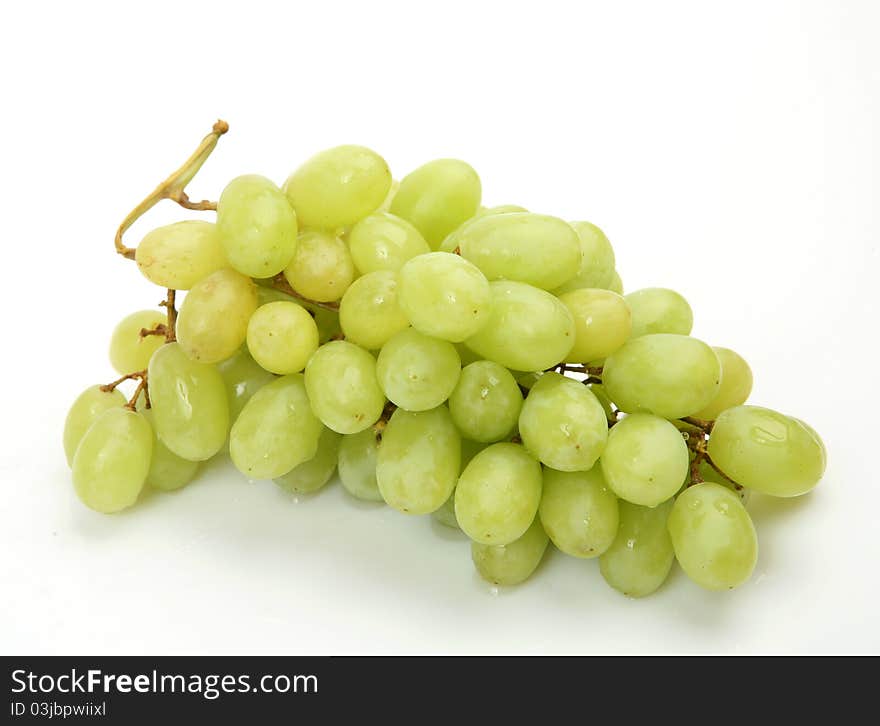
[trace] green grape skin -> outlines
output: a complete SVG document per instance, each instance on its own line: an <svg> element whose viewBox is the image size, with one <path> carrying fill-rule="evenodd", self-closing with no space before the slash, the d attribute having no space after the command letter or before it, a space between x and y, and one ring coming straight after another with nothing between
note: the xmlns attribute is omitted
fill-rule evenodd
<svg viewBox="0 0 880 726"><path fill-rule="evenodd" d="M461 530L455 517L455 491L453 491L441 507L436 510L432 513L432 517L441 524L452 529Z"/></svg>
<svg viewBox="0 0 880 726"><path fill-rule="evenodd" d="M315 455L309 459L297 465L287 473L274 479L277 485L286 491L297 493L313 493L324 487L330 480L337 467L339 451L342 435L322 426Z"/></svg>
<svg viewBox="0 0 880 726"><path fill-rule="evenodd" d="M246 340L249 319L257 308L257 288L249 278L229 268L218 271L196 284L186 296L180 309L177 321L177 341L191 359L204 363L216 363L232 356Z"/></svg>
<svg viewBox="0 0 880 726"><path fill-rule="evenodd" d="M229 442L230 458L240 471L253 480L274 479L280 477L315 456L322 428L321 423L311 410L302 374L291 374L277 379L259 389L245 405L231 429Z"/></svg>
<svg viewBox="0 0 880 726"><path fill-rule="evenodd" d="M248 321L246 338L248 350L255 361L267 371L281 375L302 371L312 354L317 350L319 343L319 335L316 323L310 313L301 306L293 302L280 301L268 303L257 308Z"/></svg>
<svg viewBox="0 0 880 726"><path fill-rule="evenodd" d="M455 515L461 529L475 542L492 545L506 545L521 537L535 519L542 496L542 473L539 463L519 444L502 442L490 445L474 456L459 477L455 497Z"/></svg>
<svg viewBox="0 0 880 726"><path fill-rule="evenodd" d="M190 359L178 343L169 343L158 349L151 359L148 368L149 391L152 408L152 418L158 437L174 454L194 462L209 459L225 445L229 427L229 407L224 381L216 368Z"/></svg>
<svg viewBox="0 0 880 726"><path fill-rule="evenodd" d="M608 436L608 425L605 413L600 403L589 389L581 383L556 373L545 373L529 392L521 411L519 419L519 431L526 449L546 466L563 471L587 471L593 467L605 447Z"/></svg>
<svg viewBox="0 0 880 726"><path fill-rule="evenodd" d="M338 470L340 480L343 486L351 495L360 500L372 502L384 503L376 478L377 455L379 446L376 433L371 427L358 433L343 436L339 446L338 455Z"/></svg>
<svg viewBox="0 0 880 726"><path fill-rule="evenodd" d="M199 220L186 220L154 229L143 238L135 251L135 259L139 269L146 278L160 287L178 290L188 290L200 280L229 265L215 224Z"/></svg>
<svg viewBox="0 0 880 726"><path fill-rule="evenodd" d="M483 358L470 349L463 343L456 343L455 346L460 358L463 367L477 361L483 360Z"/></svg>
<svg viewBox="0 0 880 726"><path fill-rule="evenodd" d="M151 426L153 438L152 453L149 470L145 484L155 489L168 492L178 490L191 482L199 471L200 463L181 458L165 446L155 433L155 429ZM143 408L140 413L152 424L152 409Z"/></svg>
<svg viewBox="0 0 880 726"><path fill-rule="evenodd" d="M621 347L629 338L631 329L631 314L628 306L623 297L611 291L600 289L583 288L560 295L559 299L571 312L575 325L575 339L574 346L565 358L566 362L579 363L586 363L609 356Z"/></svg>
<svg viewBox="0 0 880 726"><path fill-rule="evenodd" d="M688 473L689 459L687 446L680 432L674 425L663 419L649 414L630 414L612 427L601 460L602 469L607 483L618 497L634 504L653 507L669 499L675 495Z"/></svg>
<svg viewBox="0 0 880 726"><path fill-rule="evenodd" d="M618 500L606 483L600 466L596 465L588 471L566 472L545 468L543 474L543 489L539 512L539 516L544 530L557 548L568 555L584 559L598 557L610 547L616 536L619 521Z"/></svg>
<svg viewBox="0 0 880 726"><path fill-rule="evenodd" d="M505 545L489 545L476 542L471 543L472 560L477 571L483 579L496 585L510 586L520 584L529 578L537 568L542 560L549 541L542 527L540 520L536 517L527 530L517 539Z"/></svg>
<svg viewBox="0 0 880 726"><path fill-rule="evenodd" d="M326 426L341 434L353 434L368 428L378 421L383 411L386 399L376 377L376 361L369 352L347 341L333 341L320 347L311 358L305 369L305 383L313 410Z"/></svg>
<svg viewBox="0 0 880 726"><path fill-rule="evenodd" d="M507 438L516 426L523 403L522 393L513 376L505 367L491 361L477 361L463 368L457 384L449 399L449 409L454 423L465 438L479 442L490 443Z"/></svg>
<svg viewBox="0 0 880 726"><path fill-rule="evenodd" d="M303 301L298 302L313 316L319 333L319 344L323 345L332 340L338 339L342 334L341 324L338 310L333 310Z"/></svg>
<svg viewBox="0 0 880 726"><path fill-rule="evenodd" d="M445 237L463 222L473 217L479 208L482 190L479 177L474 169L465 162L454 159L439 159L427 163L412 172L401 180L399 188L390 206L390 212L411 222L419 231L432 249L437 249Z"/></svg>
<svg viewBox="0 0 880 726"><path fill-rule="evenodd" d="M735 588L748 580L756 565L758 553L758 541L752 520L736 495L720 484L706 482L688 488L678 496L668 519L668 529L676 558L688 577L704 588L715 591Z"/></svg>
<svg viewBox="0 0 880 726"><path fill-rule="evenodd" d="M297 215L281 190L270 180L258 175L245 175L233 179L222 192L218 203L216 224L224 253L231 267L243 275L256 278L270 278L285 269L293 257L297 244Z"/></svg>
<svg viewBox="0 0 880 726"><path fill-rule="evenodd" d="M396 195L400 185L399 181L392 179L389 190L384 200L376 212L389 212L393 200Z"/></svg>
<svg viewBox="0 0 880 726"><path fill-rule="evenodd" d="M461 342L478 332L488 322L491 302L490 284L477 267L457 255L440 251L414 257L404 264L400 271L400 305L413 327L425 334L453 342Z"/></svg>
<svg viewBox="0 0 880 726"><path fill-rule="evenodd" d="M120 511L134 504L144 486L150 467L153 437L150 425L142 415L125 407L108 408L97 418L82 438L73 459L73 481L76 494L86 506L98 512L109 514Z"/></svg>
<svg viewBox="0 0 880 726"><path fill-rule="evenodd" d="M567 307L552 294L524 283L512 281L498 281L490 283L491 297L491 310L487 321L479 332L464 341L467 346L483 358L493 360L508 368L524 372L545 370L563 361L573 346L575 337L574 320Z"/></svg>
<svg viewBox="0 0 880 726"><path fill-rule="evenodd" d="M827 450L823 440L815 429L802 420L794 417L790 417L796 422L805 428L813 437L819 446L821 453L821 468L824 473L827 463Z"/></svg>
<svg viewBox="0 0 880 726"><path fill-rule="evenodd" d="M613 249L604 232L597 226L588 222L581 221L570 223L577 235L580 247L580 252L575 275L555 289L554 293L558 295L578 289L585 288L603 288L608 289L614 280L615 270L615 257Z"/></svg>
<svg viewBox="0 0 880 726"><path fill-rule="evenodd" d="M726 409L741 405L747 400L752 390L753 380L752 372L747 362L735 352L729 349L720 347L713 347L721 365L721 381L717 393L708 405L693 414L694 417L706 420L714 420Z"/></svg>
<svg viewBox="0 0 880 726"><path fill-rule="evenodd" d="M409 327L409 321L399 305L399 285L396 272L388 270L379 270L365 274L354 281L342 298L339 309L339 321L346 340L368 350L379 350L396 334Z"/></svg>
<svg viewBox="0 0 880 726"><path fill-rule="evenodd" d="M274 380L277 377L255 362L246 349L240 349L231 357L217 364L217 369L221 375L226 389L228 402L229 420L234 422L247 402L257 390Z"/></svg>
<svg viewBox="0 0 880 726"><path fill-rule="evenodd" d="M117 389L105 391L101 385L95 385L86 389L79 395L70 408L66 418L63 433L63 446L68 466L72 467L75 453L78 446L83 437L95 421L105 412L110 409L123 407L127 403L125 396Z"/></svg>
<svg viewBox="0 0 880 726"><path fill-rule="evenodd" d="M653 508L636 505L625 501L619 501L619 527L613 543L599 558L599 566L602 576L611 587L629 597L638 598L652 594L666 581L675 558L671 540L667 527L667 521L674 502L669 501Z"/></svg>
<svg viewBox="0 0 880 726"><path fill-rule="evenodd" d="M713 482L722 485L735 493L743 504L747 505L750 498L751 490L744 487L733 481L722 474L709 463L704 457L697 465L698 473L703 481ZM689 478L685 485L686 487L690 482Z"/></svg>
<svg viewBox="0 0 880 726"><path fill-rule="evenodd" d="M392 183L391 173L387 163L379 154L365 147L356 145L342 145L319 152L301 165L286 181L284 188L301 224L305 227L324 229L334 229L354 224L379 208L389 193Z"/></svg>
<svg viewBox="0 0 880 726"><path fill-rule="evenodd" d="M622 296L624 295L624 289L622 281L619 273L615 270L612 277L611 281L607 284L607 289L618 294Z"/></svg>
<svg viewBox="0 0 880 726"><path fill-rule="evenodd" d="M416 228L406 220L386 212L377 212L359 221L352 228L348 236L348 244L354 266L361 275L381 270L398 271L406 261L420 255L430 252L430 247Z"/></svg>
<svg viewBox="0 0 880 726"><path fill-rule="evenodd" d="M689 335L693 325L693 315L691 307L685 298L673 290L662 288L646 288L629 293L625 298L632 312L632 338L650 334L664 333L682 335Z"/></svg>
<svg viewBox="0 0 880 726"><path fill-rule="evenodd" d="M708 456L729 478L743 486L770 495L780 497L794 497L807 493L817 485L824 473L826 458L823 446L813 431L795 419L772 410L755 406L738 406L722 412L716 420L708 441Z"/></svg>
<svg viewBox="0 0 880 726"><path fill-rule="evenodd" d="M611 401L601 384L597 384L588 384L588 388L594 395L602 407L609 422L613 422L616 421L616 411L612 401Z"/></svg>
<svg viewBox="0 0 880 726"><path fill-rule="evenodd" d="M529 210L518 205L499 205L492 207L481 207L473 217L475 219L481 218L487 216L491 216L503 214L518 213L527 213Z"/></svg>
<svg viewBox="0 0 880 726"><path fill-rule="evenodd" d="M166 315L158 311L150 310L142 310L128 315L119 322L112 332L109 349L109 357L114 370L123 375L134 372L145 370L153 353L165 342L165 335L140 336L140 330L145 329L149 330L166 323Z"/></svg>
<svg viewBox="0 0 880 726"><path fill-rule="evenodd" d="M308 230L299 235L296 251L288 266L284 270L284 276L295 291L304 297L319 302L332 302L340 299L353 281L355 274L354 267L348 247L339 237L331 233L313 230Z"/></svg>
<svg viewBox="0 0 880 726"><path fill-rule="evenodd" d="M711 402L719 390L721 375L721 364L712 348L701 341L687 336L674 334L651 334L631 339L606 360L602 376L603 385L608 395L620 409L628 413L649 412L669 420L691 416Z"/></svg>
<svg viewBox="0 0 880 726"><path fill-rule="evenodd" d="M451 343L424 335L416 330L409 328L394 335L381 349L376 362L376 376L384 395L398 407L411 411L424 411L435 408L447 400L452 393L460 377L461 365L457 351Z"/></svg>
<svg viewBox="0 0 880 726"><path fill-rule="evenodd" d="M408 514L427 514L441 507L455 488L460 468L461 444L459 435L446 408L441 406L428 411L412 412L397 408L385 428L377 454L376 476L379 489L385 502L395 509Z"/></svg>

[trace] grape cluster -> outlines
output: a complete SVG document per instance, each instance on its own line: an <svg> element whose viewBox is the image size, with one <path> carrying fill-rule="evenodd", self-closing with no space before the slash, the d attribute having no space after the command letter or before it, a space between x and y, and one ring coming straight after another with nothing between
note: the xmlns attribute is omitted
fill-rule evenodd
<svg viewBox="0 0 880 726"><path fill-rule="evenodd" d="M338 472L343 487L357 499L384 503L410 516L428 514L468 535L477 572L495 584L521 583L537 568L549 543L572 557L599 558L601 574L612 587L630 596L644 596L661 587L675 559L695 583L713 590L733 588L749 579L759 554L755 529L745 506L750 489L781 498L810 492L823 475L827 455L818 433L797 418L747 404L753 373L738 353L691 338L692 312L687 300L672 290L649 287L624 296L611 245L600 228L508 206L483 208L479 175L467 163L452 159L432 160L395 183L383 157L361 146L340 146L311 157L280 186L259 175L240 176L227 184L216 205L216 223L187 220L152 230L131 255L147 279L169 291L164 311L138 311L121 321L111 336L110 360L122 379L85 390L69 410L63 441L77 495L91 509L110 514L135 504L144 487L176 490L195 478L202 461L227 454L248 480L270 480L292 492L316 492ZM125 380L138 383L130 400L118 388ZM177 312L174 292L188 290Z"/></svg>

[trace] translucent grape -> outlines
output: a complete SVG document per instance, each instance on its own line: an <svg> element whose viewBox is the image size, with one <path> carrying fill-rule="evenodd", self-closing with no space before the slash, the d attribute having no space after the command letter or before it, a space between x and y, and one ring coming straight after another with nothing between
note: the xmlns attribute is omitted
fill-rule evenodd
<svg viewBox="0 0 880 726"><path fill-rule="evenodd" d="M751 392L753 381L752 372L747 362L735 352L727 348L713 347L721 365L721 382L715 396L708 405L693 414L697 418L714 421L723 410L744 404Z"/></svg>
<svg viewBox="0 0 880 726"><path fill-rule="evenodd" d="M165 335L140 336L140 332L143 328L148 330L166 322L166 315L158 311L150 310L142 310L129 315L119 322L112 333L109 349L109 356L113 368L122 375L146 369L150 358L157 348L165 343Z"/></svg>
<svg viewBox="0 0 880 726"><path fill-rule="evenodd" d="M455 505L454 501L455 495L454 489L453 491L441 507L434 511L432 515L436 521L450 528L460 530L458 523L455 517Z"/></svg>
<svg viewBox="0 0 880 726"><path fill-rule="evenodd" d="M172 491L180 489L194 479L200 468L200 463L184 459L168 449L158 436L153 429L153 443L149 471L146 478L146 485L162 491ZM144 409L139 412L146 418L148 422L152 423L152 409Z"/></svg>
<svg viewBox="0 0 880 726"><path fill-rule="evenodd" d="M600 228L588 222L574 222L570 224L577 234L580 245L580 255L576 274L554 291L557 295L583 288L600 288L611 289L615 274L615 257L613 249L607 238Z"/></svg>
<svg viewBox="0 0 880 726"><path fill-rule="evenodd" d="M376 350L380 348L397 333L409 327L409 322L399 303L399 286L396 273L388 269L368 273L357 279L347 290L340 303L339 316L342 330L347 340L368 350Z"/></svg>
<svg viewBox="0 0 880 726"><path fill-rule="evenodd" d="M374 502L385 502L379 490L376 475L377 455L379 443L372 427L358 433L343 436L338 450L338 468L340 480L347 491L358 499Z"/></svg>
<svg viewBox="0 0 880 726"><path fill-rule="evenodd" d="M298 239L296 251L291 261L284 271L284 275L294 290L304 297L321 302L330 302L340 299L354 279L354 266L348 248L344 242L332 233L310 230L302 233Z"/></svg>
<svg viewBox="0 0 880 726"><path fill-rule="evenodd" d="M624 289L622 281L619 274L615 269L611 280L605 288L609 290L615 292L620 295L624 295Z"/></svg>
<svg viewBox="0 0 880 726"><path fill-rule="evenodd" d="M268 383L275 380L275 376L256 363L246 349L241 349L232 356L217 365L217 369L220 373L226 388L229 412L229 421L234 422L245 405L255 392Z"/></svg>
<svg viewBox="0 0 880 726"><path fill-rule="evenodd" d="M615 419L615 409L613 404L601 384L597 384L588 384L588 388L596 397L603 409L609 422L614 421Z"/></svg>
<svg viewBox="0 0 880 726"><path fill-rule="evenodd" d="M268 303L259 307L250 318L247 328L247 347L254 360L265 369L277 374L288 374L302 371L312 354L317 350L319 343L318 329L313 317L301 306L293 302L280 301Z"/></svg>
<svg viewBox="0 0 880 726"><path fill-rule="evenodd" d="M85 434L94 422L106 411L113 408L120 408L126 404L126 397L117 389L110 391L104 391L100 385L95 385L88 388L79 395L72 405L66 417L63 434L63 445L68 465L72 466L74 455L79 444Z"/></svg>
<svg viewBox="0 0 880 726"><path fill-rule="evenodd" d="M632 312L632 337L638 337L649 334L665 333L683 335L689 335L693 325L693 312L685 298L673 290L662 288L648 288L629 293L625 298Z"/></svg>
<svg viewBox="0 0 880 726"><path fill-rule="evenodd" d="M187 291L200 280L218 270L229 266L215 224L199 220L187 220L154 229L146 235L136 249L135 260L142 274L149 280L160 287Z"/></svg>
<svg viewBox="0 0 880 726"><path fill-rule="evenodd" d="M322 345L332 340L338 339L342 333L340 319L338 311L331 310L304 302L300 303L312 314L318 329L319 337L319 343Z"/></svg>
<svg viewBox="0 0 880 726"><path fill-rule="evenodd" d="M398 271L408 259L430 252L430 247L416 228L406 220L386 212L378 212L363 219L353 226L348 236L349 249L356 269L362 274L383 270Z"/></svg>
<svg viewBox="0 0 880 726"><path fill-rule="evenodd" d="M823 473L827 463L827 451L824 443L817 431L808 424L802 420L794 417L790 417L795 421L800 424L813 436L820 448L822 457L822 467Z"/></svg>
<svg viewBox="0 0 880 726"><path fill-rule="evenodd" d="M275 479L275 483L283 489L287 491L299 493L311 493L319 490L329 482L337 466L339 450L342 436L328 428L322 427L315 455L309 459L299 464L287 473Z"/></svg>
<svg viewBox="0 0 880 726"><path fill-rule="evenodd" d="M623 297L611 291L599 289L583 288L560 295L560 299L572 314L575 325L575 344L564 360L575 363L585 363L609 356L623 345L630 336L631 324L631 315L627 304Z"/></svg>
<svg viewBox="0 0 880 726"><path fill-rule="evenodd" d="M471 542L471 554L475 567L482 578L497 585L514 585L522 583L531 576L542 560L548 544L548 539L537 516L527 530L517 539L505 545L489 545L476 542Z"/></svg>
<svg viewBox="0 0 880 726"><path fill-rule="evenodd" d="M399 332L387 342L380 351L376 364L376 373L379 384L386 397L398 406L411 411L423 411L437 407L449 398L457 383L461 372L460 360L457 351L451 343L424 335L411 328Z"/></svg>
<svg viewBox="0 0 880 726"><path fill-rule="evenodd" d="M490 361L477 361L463 368L457 384L449 400L449 408L453 421L465 438L480 442L493 442L506 438L516 426L523 403L522 393L512 374L504 367Z"/></svg>
<svg viewBox="0 0 880 726"><path fill-rule="evenodd" d="M525 208L517 205L500 205L492 207L481 207L474 216L474 218L480 218L486 216L490 216L502 214L517 213L524 213L529 211Z"/></svg>

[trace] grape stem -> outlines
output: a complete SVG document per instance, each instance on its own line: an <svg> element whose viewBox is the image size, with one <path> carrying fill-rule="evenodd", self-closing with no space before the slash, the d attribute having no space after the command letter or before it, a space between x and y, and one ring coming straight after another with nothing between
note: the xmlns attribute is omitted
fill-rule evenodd
<svg viewBox="0 0 880 726"><path fill-rule="evenodd" d="M176 342L176 329L177 311L175 306L176 290L168 288L165 300L159 303L160 307L166 307L167 321L164 325L157 326L157 329L161 327L165 335L166 343ZM142 336L144 332L142 329Z"/></svg>
<svg viewBox="0 0 880 726"><path fill-rule="evenodd" d="M147 329L148 328L142 328L139 333L139 337L143 338L156 335L166 336L167 326L163 323L159 323L155 327Z"/></svg>
<svg viewBox="0 0 880 726"><path fill-rule="evenodd" d="M163 199L173 200L185 209L207 211L216 210L218 203L205 200L197 202L191 201L185 191L186 185L193 179L215 148L220 137L228 131L228 123L219 119L214 125L210 133L204 137L198 147L187 160L129 213L118 227L115 238L115 248L117 253L128 259L135 259L136 248L127 247L123 242L123 235L137 220Z"/></svg>
<svg viewBox="0 0 880 726"><path fill-rule="evenodd" d="M141 380L146 379L147 371L145 370L135 372L124 375L110 383L101 386L101 390L105 392L111 392L117 388L122 383L128 380L138 379Z"/></svg>
<svg viewBox="0 0 880 726"><path fill-rule="evenodd" d="M380 441L388 422L393 414L398 409L397 405L389 401L386 403L381 416L373 425L372 428L378 440Z"/></svg>
<svg viewBox="0 0 880 726"><path fill-rule="evenodd" d="M321 302L310 299L303 296L294 290L282 273L280 273L271 279L274 288L283 292L288 295L308 304L327 310L338 312L339 308L339 303L335 302Z"/></svg>
<svg viewBox="0 0 880 726"><path fill-rule="evenodd" d="M146 371L144 371L134 392L124 408L135 411L137 402L142 393L144 395L146 408L150 408L151 406L148 389L147 376Z"/></svg>
<svg viewBox="0 0 880 726"><path fill-rule="evenodd" d="M688 416L689 417L683 417L679 419L681 421L699 429L707 435L710 434L714 425L714 421L705 420Z"/></svg>

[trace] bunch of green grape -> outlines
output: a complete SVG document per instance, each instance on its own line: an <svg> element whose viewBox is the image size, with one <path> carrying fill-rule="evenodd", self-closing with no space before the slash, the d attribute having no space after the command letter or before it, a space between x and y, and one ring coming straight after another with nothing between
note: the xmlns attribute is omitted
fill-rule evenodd
<svg viewBox="0 0 880 726"><path fill-rule="evenodd" d="M752 370L739 354L691 337L692 309L680 293L651 287L624 296L612 246L600 228L510 206L485 208L478 174L462 160L433 160L395 182L383 157L362 146L342 146L319 153L299 167L281 186L260 175L232 179L218 199L216 222L183 221L151 231L133 255L142 275L168 291L187 291L179 310L136 312L121 321L111 337L110 360L120 374L140 384L130 400L113 384L91 386L75 400L64 427L64 445L77 495L91 509L112 514L135 504L145 489L178 490L197 476L201 462L226 454L248 480L271 480L288 492L316 492L337 476L349 495L458 528L469 538L473 563L481 577L508 586L525 581L538 567L550 543L572 558L597 558L607 584L629 596L647 596L662 585L676 560L691 579L708 590L732 589L748 580L759 556L756 532L746 507L748 491L784 498L812 491L823 475L827 454L818 433L797 418L745 403L752 388Z"/></svg>

